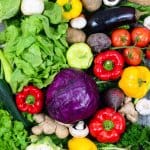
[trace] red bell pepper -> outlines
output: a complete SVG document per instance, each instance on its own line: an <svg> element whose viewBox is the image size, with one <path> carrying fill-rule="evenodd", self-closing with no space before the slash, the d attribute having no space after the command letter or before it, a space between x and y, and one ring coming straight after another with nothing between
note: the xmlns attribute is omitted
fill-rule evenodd
<svg viewBox="0 0 150 150"><path fill-rule="evenodd" d="M101 80L114 80L120 77L124 66L124 58L118 51L114 50L107 50L103 52L101 52L95 57L94 61L94 65L93 72L94 70L94 75L100 79Z"/></svg>
<svg viewBox="0 0 150 150"><path fill-rule="evenodd" d="M89 130L91 135L96 138L99 142L104 143L115 143L119 141L121 134L125 131L126 125L125 119L120 113L115 111L115 109L111 108L107 107L109 108L104 108L98 111L96 114L89 123Z"/></svg>
<svg viewBox="0 0 150 150"><path fill-rule="evenodd" d="M34 86L30 85L29 86L25 86L21 92L17 93L16 98L16 103L17 107L20 111L29 113L33 114L41 112L43 108L44 100L43 92L41 90Z"/></svg>

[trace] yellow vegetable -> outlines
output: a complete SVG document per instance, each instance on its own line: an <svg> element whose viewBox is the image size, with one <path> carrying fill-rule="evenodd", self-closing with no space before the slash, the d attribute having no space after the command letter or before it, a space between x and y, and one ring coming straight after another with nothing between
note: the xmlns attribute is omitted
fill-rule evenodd
<svg viewBox="0 0 150 150"><path fill-rule="evenodd" d="M90 140L87 138L73 138L68 141L68 146L69 150L97 150L97 146Z"/></svg>
<svg viewBox="0 0 150 150"><path fill-rule="evenodd" d="M146 94L150 87L150 72L148 68L143 66L131 66L126 68L125 68L122 74L121 78L119 82L119 86L124 92L127 96L135 98L142 98Z"/></svg>
<svg viewBox="0 0 150 150"><path fill-rule="evenodd" d="M57 0L56 3L63 7L63 13L64 19L65 17L68 21L69 20L76 17L80 15L82 11L82 2L79 0Z"/></svg>

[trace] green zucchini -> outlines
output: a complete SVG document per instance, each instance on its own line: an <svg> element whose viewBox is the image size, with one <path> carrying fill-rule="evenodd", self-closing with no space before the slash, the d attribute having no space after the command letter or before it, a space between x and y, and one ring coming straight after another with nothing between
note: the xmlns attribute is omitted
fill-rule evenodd
<svg viewBox="0 0 150 150"><path fill-rule="evenodd" d="M24 124L25 128L29 128L31 125L31 123L25 118L23 116L18 110L14 101L13 96L11 89L6 81L2 79L0 79L0 101L3 105L5 109L6 108L8 112L12 115L14 119L20 121Z"/></svg>

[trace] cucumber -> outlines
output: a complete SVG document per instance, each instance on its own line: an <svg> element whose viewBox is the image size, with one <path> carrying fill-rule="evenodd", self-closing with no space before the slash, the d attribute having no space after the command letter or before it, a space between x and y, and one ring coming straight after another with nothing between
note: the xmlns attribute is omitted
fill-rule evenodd
<svg viewBox="0 0 150 150"><path fill-rule="evenodd" d="M5 80L1 79L0 80L0 101L4 106L4 108L6 108L8 112L12 115L14 119L20 121L24 124L25 128L28 128L32 125L31 124L27 119L22 116L22 115L18 110L14 101L12 92L8 84Z"/></svg>
<svg viewBox="0 0 150 150"><path fill-rule="evenodd" d="M82 69L86 69L90 67L92 63L93 59L93 55L90 47L85 43L76 43L72 45L71 45L68 50L66 56L69 66L73 68Z"/></svg>

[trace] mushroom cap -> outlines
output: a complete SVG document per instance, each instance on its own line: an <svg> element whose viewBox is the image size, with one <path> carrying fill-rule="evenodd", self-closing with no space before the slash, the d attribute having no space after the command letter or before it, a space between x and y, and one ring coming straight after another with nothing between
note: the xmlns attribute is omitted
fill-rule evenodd
<svg viewBox="0 0 150 150"><path fill-rule="evenodd" d="M73 125L69 127L69 131L72 136L74 137L81 138L86 137L89 133L89 129L85 124L83 121L79 121L76 125Z"/></svg>

